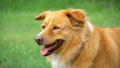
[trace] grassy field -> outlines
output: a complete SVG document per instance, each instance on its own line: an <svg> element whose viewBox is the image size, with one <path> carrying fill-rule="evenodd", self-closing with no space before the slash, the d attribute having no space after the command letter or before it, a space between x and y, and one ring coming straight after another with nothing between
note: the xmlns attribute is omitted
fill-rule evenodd
<svg viewBox="0 0 120 68"><path fill-rule="evenodd" d="M118 0L99 0L101 1L95 0L73 0L54 0L56 1L48 0L8 0L4 0L0 2L0 68L51 68L50 63L45 61L47 60L39 54L40 47L38 47L34 40L35 36L40 32L40 27L39 27L41 23L39 21L35 21L34 18L37 15L41 12L43 11L50 10L55 10L71 8L80 8L85 10L91 22L95 25L102 27L113 27L120 26L120 5L119 7L120 1Z"/></svg>

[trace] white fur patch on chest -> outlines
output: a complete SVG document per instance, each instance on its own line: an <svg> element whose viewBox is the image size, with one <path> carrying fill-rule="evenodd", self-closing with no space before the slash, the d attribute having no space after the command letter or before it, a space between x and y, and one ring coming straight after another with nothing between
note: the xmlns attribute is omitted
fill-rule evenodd
<svg viewBox="0 0 120 68"><path fill-rule="evenodd" d="M87 24L89 28L92 32L94 32L94 28L92 24L88 21L87 20Z"/></svg>
<svg viewBox="0 0 120 68"><path fill-rule="evenodd" d="M51 58L51 60L52 68L70 68L70 65L66 63L61 63L59 60L59 55L53 54Z"/></svg>

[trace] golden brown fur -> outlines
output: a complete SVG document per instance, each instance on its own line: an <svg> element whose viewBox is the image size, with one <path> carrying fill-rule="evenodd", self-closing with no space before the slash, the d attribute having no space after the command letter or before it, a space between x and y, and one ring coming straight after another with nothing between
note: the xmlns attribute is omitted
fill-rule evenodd
<svg viewBox="0 0 120 68"><path fill-rule="evenodd" d="M92 26L88 25L88 21L83 10L75 9L71 9L67 10L63 10L51 12L52 11L47 11L35 17L36 20L46 19L42 25L46 26L46 29L41 32L42 35L45 39L45 43L47 44L55 42L56 39L60 39L64 40L64 42L61 47L54 51L54 53L48 56L47 57L48 60L51 61L53 68L120 68L120 28L111 28L113 29L105 28L101 28L94 26ZM52 30L52 26L53 28L55 25L59 26L61 29L54 31L56 30ZM93 28L93 30L91 30L91 26Z"/></svg>

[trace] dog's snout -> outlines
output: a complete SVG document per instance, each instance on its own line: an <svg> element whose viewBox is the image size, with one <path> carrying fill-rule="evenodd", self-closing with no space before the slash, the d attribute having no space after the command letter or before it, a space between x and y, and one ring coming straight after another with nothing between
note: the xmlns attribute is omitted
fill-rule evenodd
<svg viewBox="0 0 120 68"><path fill-rule="evenodd" d="M36 43L39 45L43 45L44 40L43 37L39 36L38 35L35 39Z"/></svg>

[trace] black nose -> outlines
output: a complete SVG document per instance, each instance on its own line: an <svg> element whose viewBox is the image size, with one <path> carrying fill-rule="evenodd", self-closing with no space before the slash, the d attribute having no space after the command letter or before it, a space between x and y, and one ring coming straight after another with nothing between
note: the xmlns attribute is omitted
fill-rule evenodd
<svg viewBox="0 0 120 68"><path fill-rule="evenodd" d="M44 40L43 37L39 37L39 36L35 38L36 43L39 45L43 45Z"/></svg>

